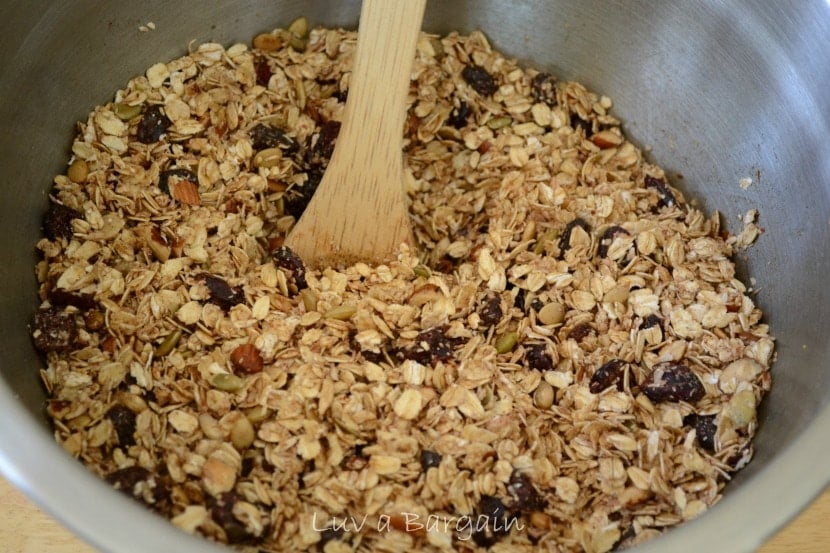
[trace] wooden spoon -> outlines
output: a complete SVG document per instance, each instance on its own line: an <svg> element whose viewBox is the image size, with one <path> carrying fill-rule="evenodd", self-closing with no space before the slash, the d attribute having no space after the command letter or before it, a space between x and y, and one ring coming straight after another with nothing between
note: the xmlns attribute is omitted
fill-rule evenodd
<svg viewBox="0 0 830 553"><path fill-rule="evenodd" d="M403 182L403 128L411 73L426 0L363 0L350 84L340 132L331 159L318 188L302 216L286 239L286 244L309 266L318 268L349 265L358 262L380 264L391 260L403 243L414 249L415 243L409 221Z"/></svg>

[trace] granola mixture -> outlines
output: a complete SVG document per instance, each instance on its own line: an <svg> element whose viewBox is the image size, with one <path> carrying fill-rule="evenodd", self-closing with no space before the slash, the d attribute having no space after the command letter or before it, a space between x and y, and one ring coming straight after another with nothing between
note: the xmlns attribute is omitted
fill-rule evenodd
<svg viewBox="0 0 830 553"><path fill-rule="evenodd" d="M301 19L288 28L257 36L251 46L202 44L180 59L154 65L80 123L66 174L56 177L37 269L42 303L33 322L33 339L48 361L42 372L57 440L90 469L186 531L199 533L245 551L605 551L641 542L702 513L718 499L731 474L751 459L757 405L769 387L773 342L730 258L737 241L686 200L622 133L608 98L504 58L480 34L421 37L413 76L405 146L408 192L420 253L403 250L394 264L311 271L281 243L318 184L336 139L348 86L354 32L307 28Z"/></svg>

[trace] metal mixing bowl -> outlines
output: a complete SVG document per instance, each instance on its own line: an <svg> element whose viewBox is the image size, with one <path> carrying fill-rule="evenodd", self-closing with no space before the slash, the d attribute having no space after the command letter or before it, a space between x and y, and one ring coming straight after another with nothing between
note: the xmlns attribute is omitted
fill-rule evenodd
<svg viewBox="0 0 830 553"><path fill-rule="evenodd" d="M616 100L614 112L625 122L625 129L672 175L683 174L676 184L707 209L719 208L732 231L740 228L739 215L757 206L766 232L740 262L742 274L755 277L758 299L779 342L773 390L761 409L756 459L729 484L724 500L703 516L646 545L641 551L750 551L816 496L830 479L830 341L829 295L825 279L830 267L830 91L830 4L824 0L655 2L654 1L434 1L428 6L424 28L435 31L484 29L496 47L520 60L582 82ZM0 5L0 167L2 171L0 214L0 353L0 470L35 501L99 549L112 552L207 552L215 549L198 538L186 536L95 478L54 444L43 410L45 395L37 374L42 362L31 347L28 324L35 306L34 247L53 174L64 171L74 123L152 63L182 55L190 41L248 42L251 36L305 14L314 24L356 26L358 2L199 0L120 2L28 0ZM745 191L737 184L742 177L751 177L755 183ZM153 21L157 29L140 33L138 26Z"/></svg>

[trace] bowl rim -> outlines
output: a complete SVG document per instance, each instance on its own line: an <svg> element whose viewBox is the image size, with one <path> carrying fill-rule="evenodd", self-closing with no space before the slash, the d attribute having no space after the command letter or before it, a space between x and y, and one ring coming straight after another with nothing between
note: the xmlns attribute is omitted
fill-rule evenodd
<svg viewBox="0 0 830 553"><path fill-rule="evenodd" d="M64 451L22 405L4 380L0 378L0 401L7 413L0 420L0 472L37 505L90 545L108 553L174 552L179 553L227 553L228 549L203 538L186 534L167 520L113 489ZM826 440L826 428L830 427L830 405L825 405L808 426L781 452L737 488L726 493L721 501L698 519L681 524L660 537L639 546L636 550L641 553L674 552L697 552L712 545L712 536L716 536L719 551L749 552L755 550L817 497L830 482L830 463L816 463L816 459L830 457L830 440Z"/></svg>

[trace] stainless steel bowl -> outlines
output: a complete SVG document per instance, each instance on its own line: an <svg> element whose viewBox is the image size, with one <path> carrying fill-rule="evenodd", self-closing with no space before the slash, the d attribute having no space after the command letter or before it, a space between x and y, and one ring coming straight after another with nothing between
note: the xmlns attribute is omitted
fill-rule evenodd
<svg viewBox="0 0 830 553"><path fill-rule="evenodd" d="M428 6L425 29L436 31L484 29L496 47L524 61L574 79L616 99L615 110L633 139L651 148L652 158L683 179L674 183L709 209L720 208L730 229L739 228L738 215L756 206L766 233L740 262L742 273L757 279L758 299L779 341L773 391L761 409L756 458L728 487L724 500L703 516L642 547L642 551L750 551L815 497L830 479L830 340L828 276L830 267L830 4L826 0L654 2L653 1L434 1ZM152 63L182 55L189 41L247 42L253 34L306 15L316 24L356 26L358 2L196 0L121 2L31 0L0 5L0 165L2 169L0 231L0 352L0 470L39 504L99 549L111 552L204 552L215 549L200 539L185 535L93 477L54 443L43 410L45 394L37 375L41 362L31 346L28 324L35 304L34 249L52 175L63 170L75 122ZM745 176L756 182L745 191L737 184ZM140 33L138 26L153 21L157 29Z"/></svg>

